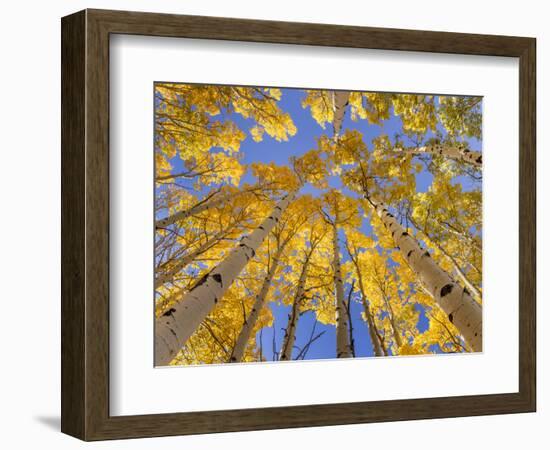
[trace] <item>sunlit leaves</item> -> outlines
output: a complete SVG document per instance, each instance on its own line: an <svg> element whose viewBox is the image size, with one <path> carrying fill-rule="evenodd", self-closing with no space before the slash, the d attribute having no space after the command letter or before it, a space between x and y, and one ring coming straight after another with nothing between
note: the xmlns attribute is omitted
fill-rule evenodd
<svg viewBox="0 0 550 450"><path fill-rule="evenodd" d="M404 132L424 133L430 129L435 131L437 122L436 108L434 96L427 95L407 94L398 94L392 96L392 103L396 115L400 116L403 124Z"/></svg>
<svg viewBox="0 0 550 450"><path fill-rule="evenodd" d="M334 116L334 104L331 92L320 90L307 90L304 98L302 101L302 108L310 108L311 114L314 120L323 128L325 128L327 123L332 123Z"/></svg>
<svg viewBox="0 0 550 450"><path fill-rule="evenodd" d="M380 93L352 92L349 99L352 120L364 119L368 120L371 124L380 124L382 121L390 118L391 98L390 94Z"/></svg>
<svg viewBox="0 0 550 450"><path fill-rule="evenodd" d="M246 169L240 164L239 159L235 156L230 156L222 152L210 153L211 159L208 164L208 169L198 175L197 182L201 185L230 184L234 186L238 186L240 182L240 179Z"/></svg>
<svg viewBox="0 0 550 450"><path fill-rule="evenodd" d="M260 184L270 185L286 191L292 191L299 187L300 181L291 167L285 166L279 166L274 163L252 163L251 168L252 174L257 178Z"/></svg>
<svg viewBox="0 0 550 450"><path fill-rule="evenodd" d="M328 188L327 179L328 174L326 161L322 157L320 151L316 150L311 150L298 158L294 158L292 162L295 170L298 176L303 182L310 183L314 186L320 189Z"/></svg>
<svg viewBox="0 0 550 450"><path fill-rule="evenodd" d="M198 281L243 242L242 238L270 216L277 201L291 191L298 194L230 286L182 349L172 364L226 363L277 253L279 260L266 299L246 347L243 361L262 361L276 350L262 348L261 332L276 336L286 324L279 319L297 302L298 326L302 317L314 317L322 326L336 326L334 235L338 240L343 282L350 301L361 305L363 322L353 325L367 327L370 319L386 355L408 355L469 350L447 316L443 314L408 263L391 233L373 210L371 196L383 201L401 225L462 288L482 293L482 200L480 171L440 155L412 155L397 152L395 148L435 142L463 142L481 137L481 99L477 98L408 94L351 92L345 108L342 128L334 134L334 91L304 90L297 105L304 117L293 117L283 108L288 90L268 88L160 83L155 88L155 116L156 218L161 218L183 211L193 212L168 226L157 228L155 236L155 273L167 278L155 288L156 314L160 315L182 298ZM285 163L264 157L252 163L248 149L260 149L264 140L276 155L285 140L296 147ZM303 149L295 137L302 122L319 131ZM306 273L300 298L296 298L303 269Z"/></svg>
<svg viewBox="0 0 550 450"><path fill-rule="evenodd" d="M444 96L439 98L440 107L439 108L439 119L449 134L455 137L470 137L481 138L481 122L482 118L481 109L481 98L477 97L460 97Z"/></svg>
<svg viewBox="0 0 550 450"><path fill-rule="evenodd" d="M289 114L284 112L279 108L278 103L281 97L281 91L277 89L267 89L243 87L223 87L222 89L231 92L223 92L231 99L229 104L225 107L229 108L246 119L252 119L256 124L251 132L255 142L262 141L264 132L277 141L285 141L295 134L297 130L295 124Z"/></svg>

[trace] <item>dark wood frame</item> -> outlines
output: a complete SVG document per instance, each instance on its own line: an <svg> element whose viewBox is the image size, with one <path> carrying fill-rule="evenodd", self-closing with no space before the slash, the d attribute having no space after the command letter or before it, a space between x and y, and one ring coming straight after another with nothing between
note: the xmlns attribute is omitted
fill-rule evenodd
<svg viewBox="0 0 550 450"><path fill-rule="evenodd" d="M62 431L85 440L94 440L238 431L511 413L536 411L536 335L535 331L536 303L535 281L536 277L535 106L536 40L531 38L280 22L98 10L87 10L62 18L62 364ZM519 393L333 404L133 416L109 416L109 38L110 34L124 34L310 45L514 57L519 58L520 86L520 148L519 237L520 241L519 274Z"/></svg>

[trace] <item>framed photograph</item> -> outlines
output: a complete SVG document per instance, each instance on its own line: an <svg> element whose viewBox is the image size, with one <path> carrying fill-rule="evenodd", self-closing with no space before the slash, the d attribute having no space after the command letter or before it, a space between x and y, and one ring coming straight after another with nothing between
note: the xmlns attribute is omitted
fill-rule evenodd
<svg viewBox="0 0 550 450"><path fill-rule="evenodd" d="M62 18L62 432L87 440L130 438L511 413L536 411L535 273L535 39L527 38L97 10L87 10Z"/></svg>

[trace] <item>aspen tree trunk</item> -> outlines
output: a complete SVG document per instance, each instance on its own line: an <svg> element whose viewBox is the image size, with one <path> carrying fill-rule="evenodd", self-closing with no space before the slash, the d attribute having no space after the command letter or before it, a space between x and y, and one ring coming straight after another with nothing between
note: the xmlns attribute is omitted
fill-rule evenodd
<svg viewBox="0 0 550 450"><path fill-rule="evenodd" d="M476 300L481 304L481 293L470 281L453 256L449 254L446 250L435 241L431 240L424 228L419 225L409 216L409 219L416 229L420 231L436 249L440 251L444 256L448 258L452 265L458 276L466 287L473 295Z"/></svg>
<svg viewBox="0 0 550 450"><path fill-rule="evenodd" d="M336 324L337 346L337 358L347 358L352 357L351 347L349 337L348 323L345 310L346 311L344 299L344 291L341 272L340 251L338 236L338 231L337 224L338 218L337 214L335 220L333 223L333 260L334 280L336 299Z"/></svg>
<svg viewBox="0 0 550 450"><path fill-rule="evenodd" d="M388 309L390 324L392 329L392 333L398 350L402 345L402 341L400 333L395 322L395 317L393 309L385 293L383 293L384 303L385 301L386 306Z"/></svg>
<svg viewBox="0 0 550 450"><path fill-rule="evenodd" d="M345 306L346 315L349 333L348 337L350 344L350 349L351 357L355 358L356 356L355 344L353 327L353 323L351 313L351 299L354 292L354 283L352 283L348 295L348 299Z"/></svg>
<svg viewBox="0 0 550 450"><path fill-rule="evenodd" d="M300 313L299 308L304 295L304 288L306 280L309 263L313 251L310 251L303 264L301 273L298 282L292 306L292 310L288 316L288 320L281 351L280 360L291 360L296 336L296 330L298 318Z"/></svg>
<svg viewBox="0 0 550 450"><path fill-rule="evenodd" d="M471 282L452 256L447 255L451 261L456 272L458 276L464 284L467 289L469 289L478 302L481 303L482 298L481 293L473 283Z"/></svg>
<svg viewBox="0 0 550 450"><path fill-rule="evenodd" d="M290 313L288 316L287 326L285 332L281 354L279 360L284 361L289 361L292 357L292 353L295 341L296 333L297 322L299 314L299 301L295 298L293 302L292 308Z"/></svg>
<svg viewBox="0 0 550 450"><path fill-rule="evenodd" d="M260 313L264 306L267 295L271 286L271 282L275 274L278 267L280 258L284 249L284 245L281 245L274 257L271 266L267 272L260 290L256 296L254 304L249 314L244 323L236 342L229 360L229 362L241 362L247 345Z"/></svg>
<svg viewBox="0 0 550 450"><path fill-rule="evenodd" d="M471 292L478 302L481 303L482 297L481 293L477 287L472 283L464 272L460 267L454 257L447 253L443 248L438 245L434 243L434 244L451 262L459 278L463 283L467 289Z"/></svg>
<svg viewBox="0 0 550 450"><path fill-rule="evenodd" d="M257 249L279 220L282 214L295 197L296 192L292 192L283 197L274 208L270 216L250 234L241 238L240 243L224 260L198 281L192 289L186 293L178 304L170 308L155 321L155 365L159 366L168 364L215 306L251 258L253 258Z"/></svg>
<svg viewBox="0 0 550 450"><path fill-rule="evenodd" d="M341 130L347 104L348 104L350 92L346 91L333 91L333 99L334 117L333 121L334 133L336 139L339 135Z"/></svg>
<svg viewBox="0 0 550 450"><path fill-rule="evenodd" d="M383 354L379 337L369 304L364 293L364 288L360 287L362 298L362 302L366 318L369 331L369 334L373 348L373 352L375 356L383 356Z"/></svg>
<svg viewBox="0 0 550 450"><path fill-rule="evenodd" d="M473 237L457 229L448 223L443 221L436 221L438 225L442 228L458 237L462 240L467 242L473 247L480 252L482 252L482 248L477 240Z"/></svg>
<svg viewBox="0 0 550 450"><path fill-rule="evenodd" d="M375 356L383 356L381 344L372 313L366 296L361 272L356 253L354 255L348 245L347 249L350 259L354 265L356 270L361 298L367 322L369 334L373 348L373 352Z"/></svg>
<svg viewBox="0 0 550 450"><path fill-rule="evenodd" d="M400 148L396 148L395 151L398 152L415 155L416 154L425 154L440 155L475 166L475 167L482 168L482 152L471 151L467 149L462 145L452 146L437 144L435 145L419 147Z"/></svg>
<svg viewBox="0 0 550 450"><path fill-rule="evenodd" d="M396 246L439 306L447 315L450 322L454 324L465 340L476 353L482 351L482 308L472 297L468 290L457 284L448 273L439 267L426 250L422 249L415 238L409 235L383 204L376 201L365 192L365 197L375 209L385 227L391 234Z"/></svg>
<svg viewBox="0 0 550 450"><path fill-rule="evenodd" d="M190 208L186 210L177 212L166 218L162 219L156 221L156 228L163 228L209 209L220 205L230 200L234 197L245 192L236 192L225 195L219 196L211 200L203 201L200 202Z"/></svg>
<svg viewBox="0 0 550 450"><path fill-rule="evenodd" d="M157 288L169 281L173 279L176 274L182 269L195 260L195 258L211 248L213 246L229 232L227 230L223 230L204 243L195 250L188 254L178 259L174 265L168 270L158 275L155 279L155 288Z"/></svg>
<svg viewBox="0 0 550 450"><path fill-rule="evenodd" d="M226 194L216 196L216 195L198 202L198 203L186 210L177 212L163 219L157 220L155 224L156 228L163 228L209 209L219 206L239 196L247 193L254 192L261 188L255 186L239 191L226 193Z"/></svg>
<svg viewBox="0 0 550 450"><path fill-rule="evenodd" d="M384 339L380 334L379 330L376 327L375 329L376 333L378 337L382 351L384 356L389 356L388 351L385 344Z"/></svg>

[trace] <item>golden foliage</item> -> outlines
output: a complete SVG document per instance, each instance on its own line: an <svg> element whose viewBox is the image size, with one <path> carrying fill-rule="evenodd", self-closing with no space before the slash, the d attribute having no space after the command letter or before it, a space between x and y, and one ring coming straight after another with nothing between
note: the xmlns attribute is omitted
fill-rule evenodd
<svg viewBox="0 0 550 450"><path fill-rule="evenodd" d="M249 133L251 144L272 138L275 152L278 143L291 139L298 131L292 117L280 107L284 91L274 88L159 83L155 85L155 161L157 190L155 204L157 218L190 211L182 220L156 230L155 245L156 277L164 277L155 289L156 316L163 314L231 252L239 248L241 238L256 230L271 213L278 200L289 192L298 193L225 293L177 355L172 364L206 364L227 362L270 268L276 267L265 301L246 346L243 362L266 360L267 349L262 348L261 332L278 332L273 312L297 303L299 314L312 313L320 325L334 327L336 314L334 257L341 258L343 281L351 301L361 304L363 323L353 325L371 327L384 352L391 355L417 355L429 353L469 351L458 332L419 281L370 203L371 196L385 203L411 236L429 251L434 260L462 286L479 294L477 300L481 302L482 282L482 193L478 182L482 175L439 156L398 155L395 150L403 136L423 139L445 131L445 139L481 138L480 99L426 95L350 92L347 112L357 128L347 127L336 137L328 132L317 137L315 149L298 149L285 166L266 161L247 164L241 148ZM300 104L323 130L334 121L333 91L305 90ZM401 136L388 136L381 127L396 115L402 124ZM369 142L358 128L362 120L380 130ZM301 272L305 273L302 298L296 298ZM340 242L341 255L334 255L333 236ZM416 181L428 179L428 187L420 190Z"/></svg>

